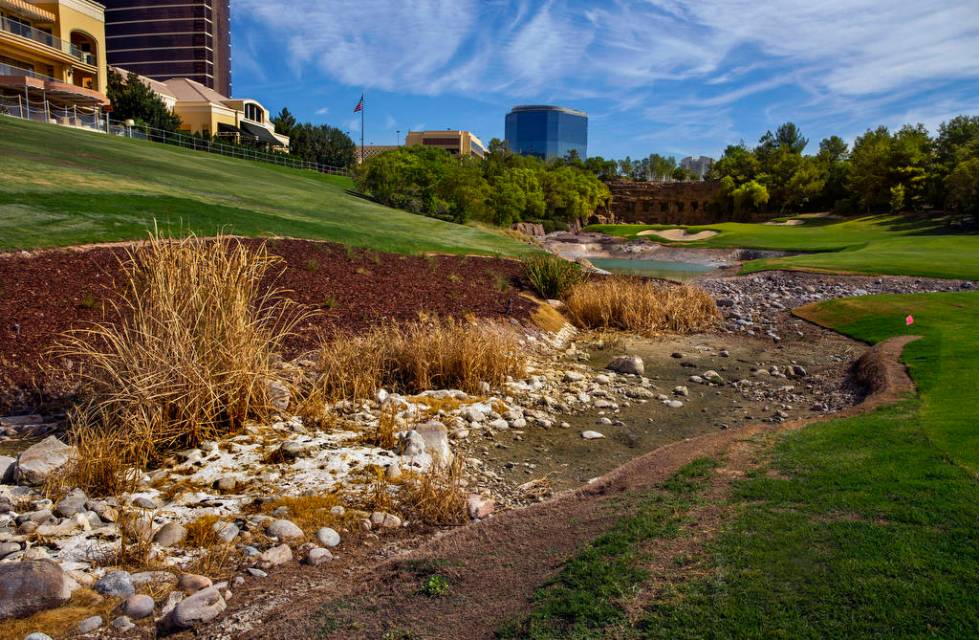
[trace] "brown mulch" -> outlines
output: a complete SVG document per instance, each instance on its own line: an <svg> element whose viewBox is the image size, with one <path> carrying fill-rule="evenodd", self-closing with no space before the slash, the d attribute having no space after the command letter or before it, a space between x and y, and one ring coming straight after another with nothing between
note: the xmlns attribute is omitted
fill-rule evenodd
<svg viewBox="0 0 979 640"><path fill-rule="evenodd" d="M517 293L521 265L517 261L495 258L446 256L406 256L354 249L338 244L276 238L267 242L269 252L284 259L284 270L273 284L287 290L286 296L318 312L287 345L291 357L314 347L322 335L342 330L357 331L386 320L398 322L416 319L421 314L527 320L535 304ZM48 351L56 344L59 334L101 320L103 303L112 297L124 272L120 261L126 258L127 245L0 254L0 412L32 408L58 394L59 373L44 370L53 363ZM246 244L258 247L260 240L243 240Z"/></svg>
<svg viewBox="0 0 979 640"><path fill-rule="evenodd" d="M737 452L747 439L798 429L812 423L860 414L896 400L915 389L899 359L903 348L913 337L899 337L877 345L872 365L862 366L855 374L866 375L869 394L859 406L817 420L755 425L673 443L638 458L578 490L566 492L549 501L528 508L506 512L481 523L450 531L423 543L416 549L374 566L355 568L346 563L342 577L331 567L285 573L248 584L236 596L229 619L240 624L216 625L201 635L208 638L228 637L256 639L317 638L374 639L385 637L449 640L476 640L492 638L502 624L529 611L534 590L559 571L566 561L617 522L628 499L666 480L686 464L702 456L726 459L725 473L738 474L757 463L758 449ZM451 592L440 599L419 594L420 576L433 569L448 578ZM704 512L705 535L717 526L716 514ZM249 608L257 608L254 619L247 614Z"/></svg>

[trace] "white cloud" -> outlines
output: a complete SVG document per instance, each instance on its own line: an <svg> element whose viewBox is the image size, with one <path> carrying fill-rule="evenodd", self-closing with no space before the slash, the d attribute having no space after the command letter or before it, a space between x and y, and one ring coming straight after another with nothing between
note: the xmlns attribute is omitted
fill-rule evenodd
<svg viewBox="0 0 979 640"><path fill-rule="evenodd" d="M322 107L318 109L314 112L318 115L323 116L328 115L330 111L328 107Z"/></svg>

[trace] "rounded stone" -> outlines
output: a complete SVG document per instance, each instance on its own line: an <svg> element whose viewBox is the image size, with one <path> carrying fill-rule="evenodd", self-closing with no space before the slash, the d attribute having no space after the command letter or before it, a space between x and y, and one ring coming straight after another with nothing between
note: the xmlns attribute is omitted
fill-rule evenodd
<svg viewBox="0 0 979 640"><path fill-rule="evenodd" d="M338 532L331 528L327 527L323 527L317 531L317 540L325 547L333 548L340 544L341 538Z"/></svg>
<svg viewBox="0 0 979 640"><path fill-rule="evenodd" d="M151 616L154 611L155 605L154 601L150 596L141 594L135 594L126 599L123 606L123 611L130 619L139 620Z"/></svg>
<svg viewBox="0 0 979 640"><path fill-rule="evenodd" d="M208 577L195 574L184 574L178 579L177 588L189 594L192 594L212 586L212 582Z"/></svg>
<svg viewBox="0 0 979 640"><path fill-rule="evenodd" d="M82 634L90 633L102 627L103 623L103 619L99 616L92 616L80 622L77 627L78 632Z"/></svg>
<svg viewBox="0 0 979 640"><path fill-rule="evenodd" d="M115 571L107 574L96 582L94 586L95 591L100 594L105 596L121 598L127 598L135 593L135 589L128 571Z"/></svg>
<svg viewBox="0 0 979 640"><path fill-rule="evenodd" d="M153 542L163 547L171 547L177 545L187 538L187 529L179 523L171 522L164 525L154 535Z"/></svg>
<svg viewBox="0 0 979 640"><path fill-rule="evenodd" d="M270 524L266 531L269 536L274 537L280 540L288 540L301 539L305 537L303 531L295 524L289 520L279 519Z"/></svg>
<svg viewBox="0 0 979 640"><path fill-rule="evenodd" d="M333 554L327 549L319 547L315 547L310 549L307 555L306 563L312 566L318 566L333 560Z"/></svg>

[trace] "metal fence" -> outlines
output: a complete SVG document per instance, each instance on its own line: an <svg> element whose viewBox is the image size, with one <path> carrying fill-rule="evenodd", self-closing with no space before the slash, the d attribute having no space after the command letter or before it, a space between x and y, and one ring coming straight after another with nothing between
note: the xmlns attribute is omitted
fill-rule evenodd
<svg viewBox="0 0 979 640"><path fill-rule="evenodd" d="M243 145L226 143L206 137L183 134L115 120L97 110L80 107L67 108L55 105L47 100L30 100L26 96L6 97L0 96L0 114L33 121L87 129L117 136L180 147L196 151L212 153L234 158L268 163L291 168L335 175L351 176L351 172L348 168L330 166L307 161L282 153L271 153Z"/></svg>

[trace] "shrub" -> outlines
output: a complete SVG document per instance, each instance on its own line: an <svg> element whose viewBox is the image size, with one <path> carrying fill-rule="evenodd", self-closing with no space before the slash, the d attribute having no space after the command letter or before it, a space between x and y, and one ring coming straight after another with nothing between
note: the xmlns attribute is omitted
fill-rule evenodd
<svg viewBox="0 0 979 640"><path fill-rule="evenodd" d="M428 597L435 598L441 597L447 595L449 591L449 582L444 576L437 574L430 576L422 582L421 592Z"/></svg>
<svg viewBox="0 0 979 640"><path fill-rule="evenodd" d="M457 388L472 393L479 392L482 381L499 387L508 377L523 375L525 358L517 334L504 324L486 321L449 319L420 320L402 325L387 324L360 334L341 334L324 343L319 351L317 371L307 390L307 414L316 417L316 408L325 402L371 397L380 387L407 393L436 388Z"/></svg>
<svg viewBox="0 0 979 640"><path fill-rule="evenodd" d="M417 473L406 473L399 494L399 498L403 505L414 512L421 521L433 525L456 525L465 523L468 518L466 494L463 484L464 480L464 469L462 455L455 455L450 465L436 459L425 472Z"/></svg>
<svg viewBox="0 0 979 640"><path fill-rule="evenodd" d="M122 295L109 303L116 323L103 323L67 334L57 352L80 362L81 402L70 420L73 439L80 445L97 438L111 445L112 454L125 464L146 465L174 447L187 447L238 429L247 419L267 419L272 412L267 386L274 377L274 356L293 327L308 314L281 296L279 290L264 284L276 262L262 246L252 251L236 240L224 236L210 242L192 237L172 241L155 234L148 242L132 250L125 265L127 277Z"/></svg>
<svg viewBox="0 0 979 640"><path fill-rule="evenodd" d="M524 275L534 290L542 297L546 299L553 299L562 297L567 291L581 280L582 276L580 266L553 254L546 253L534 255L524 260Z"/></svg>
<svg viewBox="0 0 979 640"><path fill-rule="evenodd" d="M639 278L609 277L589 281L575 286L565 299L568 314L573 322L581 328L599 330L621 330L650 335L662 332L689 333L703 331L713 328L721 318L712 297L704 290L694 286L684 285L663 285Z"/></svg>

